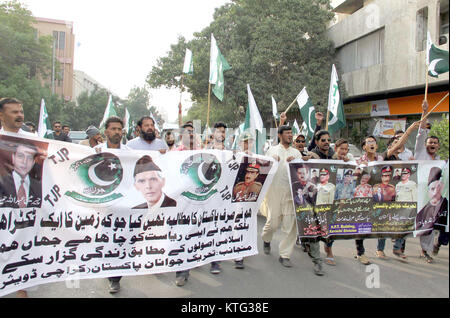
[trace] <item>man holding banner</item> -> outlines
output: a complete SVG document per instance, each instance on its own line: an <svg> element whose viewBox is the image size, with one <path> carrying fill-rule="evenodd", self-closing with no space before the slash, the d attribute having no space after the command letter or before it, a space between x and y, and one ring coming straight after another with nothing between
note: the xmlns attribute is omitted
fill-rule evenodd
<svg viewBox="0 0 450 318"><path fill-rule="evenodd" d="M294 205L289 184L289 179L287 173L287 163L296 158L301 158L300 152L291 146L292 140L292 128L288 126L281 126L278 130L279 144L268 149L266 156L270 156L279 162L279 166L267 195L268 216L262 232L262 236L265 254L270 254L270 244L274 233L278 228L280 224L283 235L279 245L279 260L282 265L286 267L292 267L290 260L290 256L293 250L295 244L297 231L296 227Z"/></svg>

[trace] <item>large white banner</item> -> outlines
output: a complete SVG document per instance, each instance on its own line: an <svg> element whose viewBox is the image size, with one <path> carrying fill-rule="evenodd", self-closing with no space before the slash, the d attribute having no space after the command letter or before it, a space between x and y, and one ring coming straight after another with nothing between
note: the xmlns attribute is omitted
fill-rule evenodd
<svg viewBox="0 0 450 318"><path fill-rule="evenodd" d="M389 119L385 118L386 119L378 119L378 120L373 132L373 136L378 137L387 138L391 138L395 136L395 132L399 130L405 131L406 129L406 118L393 119Z"/></svg>
<svg viewBox="0 0 450 318"><path fill-rule="evenodd" d="M213 150L170 152L162 155L158 152L112 150L97 154L94 149L74 144L36 138L25 139L13 134L2 134L0 138L0 157L2 164L0 170L0 296L31 286L74 278L78 279L148 274L185 270L214 261L232 259L257 254L257 212L279 164L269 157Z"/></svg>

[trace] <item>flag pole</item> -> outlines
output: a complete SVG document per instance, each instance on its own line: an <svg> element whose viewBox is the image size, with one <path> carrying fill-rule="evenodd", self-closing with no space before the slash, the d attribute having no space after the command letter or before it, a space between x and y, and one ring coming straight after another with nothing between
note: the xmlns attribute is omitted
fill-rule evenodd
<svg viewBox="0 0 450 318"><path fill-rule="evenodd" d="M180 93L179 108L178 120L180 128L182 125L182 104L181 104L183 88L183 82L184 76L182 73L181 78L181 84Z"/></svg>
<svg viewBox="0 0 450 318"><path fill-rule="evenodd" d="M211 93L211 83L209 83L208 92L208 103L207 114L207 118L206 127L209 128L209 123L210 107L210 101L211 97L210 99ZM206 147L207 143L208 136L205 136L205 145ZM208 133L207 131L206 133Z"/></svg>
<svg viewBox="0 0 450 318"><path fill-rule="evenodd" d="M294 104L297 100L298 96L299 95L297 95L293 102L292 102L284 112L287 113L289 110Z"/></svg>
<svg viewBox="0 0 450 318"><path fill-rule="evenodd" d="M425 96L424 100L427 101L428 84L428 77L429 79L428 71L428 67L426 64L426 79L425 92Z"/></svg>
<svg viewBox="0 0 450 318"><path fill-rule="evenodd" d="M436 109L436 107L440 105L449 95L448 91L447 94L432 108L426 115L425 114L421 120L423 121L424 120L431 114L434 109Z"/></svg>
<svg viewBox="0 0 450 318"><path fill-rule="evenodd" d="M330 112L328 108L326 118L326 123L325 130L329 131L328 130L328 128L329 116Z"/></svg>
<svg viewBox="0 0 450 318"><path fill-rule="evenodd" d="M276 117L274 117L275 125L277 129L278 127Z"/></svg>
<svg viewBox="0 0 450 318"><path fill-rule="evenodd" d="M209 83L208 94L208 100L207 117L207 127L209 127L209 123L210 111L210 101L211 97L210 99L211 93L211 83Z"/></svg>

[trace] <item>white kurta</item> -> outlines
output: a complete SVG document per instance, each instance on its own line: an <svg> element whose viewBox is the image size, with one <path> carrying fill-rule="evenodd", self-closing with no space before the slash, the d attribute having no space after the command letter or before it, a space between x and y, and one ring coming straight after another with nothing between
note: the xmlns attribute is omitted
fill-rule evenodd
<svg viewBox="0 0 450 318"><path fill-rule="evenodd" d="M279 246L279 253L281 257L289 259L295 244L297 233L294 205L292 198L287 167L289 163L285 160L290 157L301 158L300 152L296 149L292 147L287 148L279 144L268 149L266 156L277 156L280 158L278 168L266 197L267 209L268 214L266 223L263 229L262 237L263 241L268 242L272 240L274 232L281 226L282 237Z"/></svg>

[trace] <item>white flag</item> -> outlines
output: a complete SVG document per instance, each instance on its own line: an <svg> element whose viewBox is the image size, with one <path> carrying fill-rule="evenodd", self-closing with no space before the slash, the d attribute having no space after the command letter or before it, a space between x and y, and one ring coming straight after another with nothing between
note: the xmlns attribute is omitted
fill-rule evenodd
<svg viewBox="0 0 450 318"><path fill-rule="evenodd" d="M39 120L38 129L38 136L42 138L46 137L52 133L51 126L47 111L45 106L45 102L43 98L41 101L40 110Z"/></svg>
<svg viewBox="0 0 450 318"><path fill-rule="evenodd" d="M272 97L272 109L273 117L277 118L278 117L277 106L276 102L273 96Z"/></svg>

